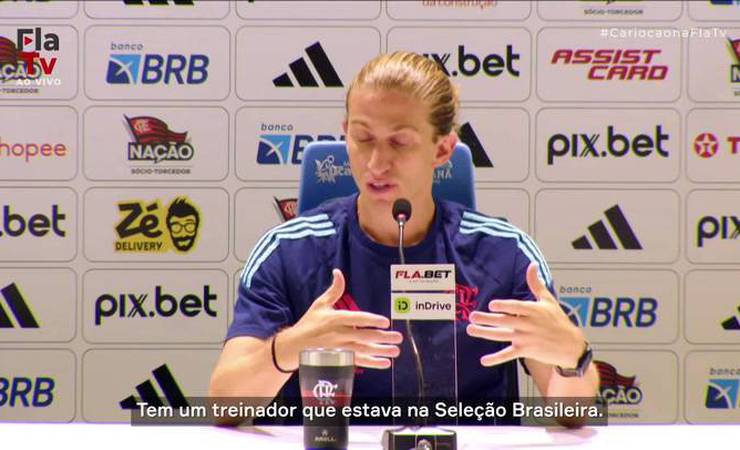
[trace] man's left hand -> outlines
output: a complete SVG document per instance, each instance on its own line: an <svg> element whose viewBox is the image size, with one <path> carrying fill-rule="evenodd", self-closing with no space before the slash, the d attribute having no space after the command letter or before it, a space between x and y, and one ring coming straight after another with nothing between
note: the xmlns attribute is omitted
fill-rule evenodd
<svg viewBox="0 0 740 450"><path fill-rule="evenodd" d="M528 267L526 277L528 286L537 301L508 300L492 299L488 305L490 312L475 311L469 316L470 323L467 328L467 333L471 336L495 341L512 342L509 346L495 353L484 355L481 359L482 366L493 366L518 358L530 358L544 363L569 368L576 367L578 360L585 348L585 339L581 330L571 322L555 298L538 275L538 265L532 262Z"/></svg>

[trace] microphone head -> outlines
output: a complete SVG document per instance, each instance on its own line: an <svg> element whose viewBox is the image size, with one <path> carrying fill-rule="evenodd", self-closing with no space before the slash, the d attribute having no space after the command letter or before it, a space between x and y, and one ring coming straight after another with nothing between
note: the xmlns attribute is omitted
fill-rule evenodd
<svg viewBox="0 0 740 450"><path fill-rule="evenodd" d="M399 198L394 202L392 210L392 214L395 221L400 221L402 215L404 222L409 220L411 216L412 209L411 204L407 199L403 198Z"/></svg>

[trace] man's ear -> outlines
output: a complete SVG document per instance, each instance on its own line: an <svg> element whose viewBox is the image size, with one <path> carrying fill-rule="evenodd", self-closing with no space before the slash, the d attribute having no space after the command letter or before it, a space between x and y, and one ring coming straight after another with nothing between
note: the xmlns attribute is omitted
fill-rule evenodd
<svg viewBox="0 0 740 450"><path fill-rule="evenodd" d="M342 129L346 139L347 134L348 130L348 122L346 118L342 121Z"/></svg>
<svg viewBox="0 0 740 450"><path fill-rule="evenodd" d="M458 141L458 137L455 131L451 131L448 135L441 137L436 145L435 161L434 166L437 167L444 165L450 159Z"/></svg>

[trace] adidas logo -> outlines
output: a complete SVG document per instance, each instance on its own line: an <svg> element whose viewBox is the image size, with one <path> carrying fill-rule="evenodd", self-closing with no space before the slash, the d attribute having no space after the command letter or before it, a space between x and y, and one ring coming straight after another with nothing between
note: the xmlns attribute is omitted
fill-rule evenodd
<svg viewBox="0 0 740 450"><path fill-rule="evenodd" d="M173 376L166 364L164 364L151 371L154 377L171 407L176 408L190 406ZM165 406L150 380L146 380L135 387L139 397L132 395L120 401L120 407L123 409L138 409L137 402L144 402L151 406Z"/></svg>
<svg viewBox="0 0 740 450"><path fill-rule="evenodd" d="M304 49L315 71L321 79L325 87L344 87L342 82L319 41ZM289 64L290 71L300 87L319 87L318 81L312 72L307 61L302 57L295 60ZM273 83L275 87L295 87L295 85L287 72L286 72L273 79Z"/></svg>
<svg viewBox="0 0 740 450"><path fill-rule="evenodd" d="M23 296L15 283L11 283L3 288L0 292L8 305L20 328L39 328L39 325L33 314L29 308ZM0 301L0 328L15 328L6 312L3 308Z"/></svg>
<svg viewBox="0 0 740 450"><path fill-rule="evenodd" d="M627 250L640 250L643 248L634 232L628 222L619 205L615 205L604 211L607 221L616 235L622 247ZM605 250L614 250L618 248L609 230L603 220L594 223L588 227L589 233L594 240L598 249ZM577 250L585 250L594 249L587 236L583 235L572 242L573 248Z"/></svg>
<svg viewBox="0 0 740 450"><path fill-rule="evenodd" d="M740 319L738 318L740 315L740 305L737 309L738 311L738 315L730 317L722 322L721 325L724 330L740 331Z"/></svg>
<svg viewBox="0 0 740 450"><path fill-rule="evenodd" d="M491 168L495 166L489 158L486 151L471 125L470 122L465 122L459 129L459 134L460 140L470 148L472 155L473 163L475 167Z"/></svg>
<svg viewBox="0 0 740 450"><path fill-rule="evenodd" d="M169 5L169 0L123 0L124 4L129 5L143 5L147 3L151 5L165 5L163 6ZM194 5L194 0L172 0L173 5L187 5L191 6Z"/></svg>

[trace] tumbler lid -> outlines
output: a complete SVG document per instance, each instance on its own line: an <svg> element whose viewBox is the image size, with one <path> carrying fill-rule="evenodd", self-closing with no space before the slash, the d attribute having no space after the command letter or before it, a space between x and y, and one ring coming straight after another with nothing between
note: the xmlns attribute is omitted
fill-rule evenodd
<svg viewBox="0 0 740 450"><path fill-rule="evenodd" d="M300 354L300 365L311 366L354 366L354 352L351 350L335 348L328 349L326 348L312 348L303 350Z"/></svg>

